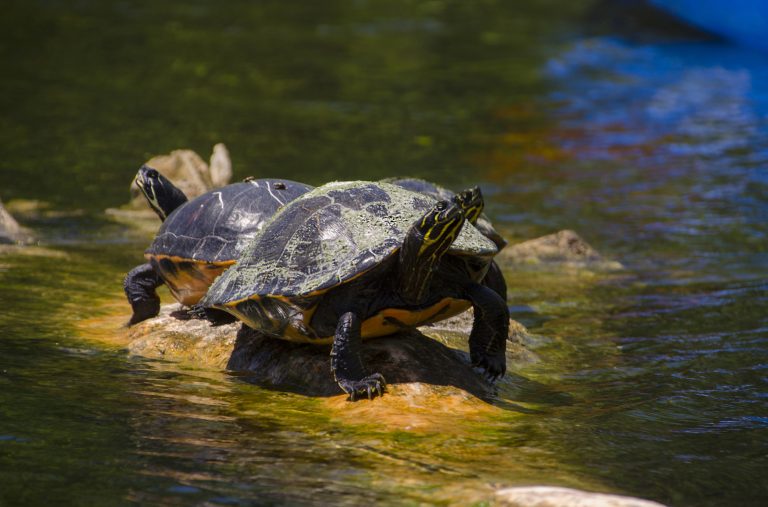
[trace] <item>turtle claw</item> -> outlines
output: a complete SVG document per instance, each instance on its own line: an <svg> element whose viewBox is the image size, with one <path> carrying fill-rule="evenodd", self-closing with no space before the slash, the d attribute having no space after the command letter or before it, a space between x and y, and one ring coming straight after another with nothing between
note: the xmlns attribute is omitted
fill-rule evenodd
<svg viewBox="0 0 768 507"><path fill-rule="evenodd" d="M376 393L380 398L385 390L386 383L384 377L377 372L358 381L352 381L344 380L339 382L340 387L348 394L350 402L358 400L358 394L362 396L366 395L371 401Z"/></svg>
<svg viewBox="0 0 768 507"><path fill-rule="evenodd" d="M484 377L489 383L493 383L500 378L503 377L506 371L506 358L502 355L497 356L485 356L473 361L472 365L481 368L484 372Z"/></svg>

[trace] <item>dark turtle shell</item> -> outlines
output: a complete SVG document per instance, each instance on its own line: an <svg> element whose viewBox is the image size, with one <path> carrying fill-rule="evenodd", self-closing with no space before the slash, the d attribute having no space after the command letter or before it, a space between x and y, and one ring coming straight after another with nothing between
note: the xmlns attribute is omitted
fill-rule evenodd
<svg viewBox="0 0 768 507"><path fill-rule="evenodd" d="M251 239L276 212L282 206L311 190L310 186L289 180L271 179L255 179L249 181L228 185L199 196L174 210L163 223L150 247L146 251L146 255L175 257L203 262L235 261Z"/></svg>
<svg viewBox="0 0 768 507"><path fill-rule="evenodd" d="M308 193L284 207L254 239L236 264L216 280L201 303L205 306L219 306L256 297L276 296L289 298L315 295L348 281L376 266L399 249L410 226L435 204L436 198L385 183L355 181L329 183ZM497 253L496 245L466 222L461 232L450 248L448 254L490 257Z"/></svg>
<svg viewBox="0 0 768 507"><path fill-rule="evenodd" d="M311 190L310 186L289 180L275 179L256 179L229 185L206 193L184 204L172 212L162 224L154 241L146 251L145 256L167 285L176 299L182 303L189 305L197 303L216 277L235 262L249 242L280 207Z"/></svg>

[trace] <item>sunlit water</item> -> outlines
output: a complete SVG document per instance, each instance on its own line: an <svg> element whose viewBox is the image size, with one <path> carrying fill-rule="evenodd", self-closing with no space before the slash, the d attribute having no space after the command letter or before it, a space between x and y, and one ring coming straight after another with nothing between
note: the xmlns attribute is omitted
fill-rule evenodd
<svg viewBox="0 0 768 507"><path fill-rule="evenodd" d="M66 8L57 2L11 2L2 23L2 50L8 76L0 84L0 134L5 144L0 197L44 199L66 214L26 219L47 248L0 256L0 505L96 504L399 504L483 502L500 486L548 483L636 495L676 505L762 505L768 497L768 305L766 286L768 216L768 66L766 55L712 41L640 44L608 36L580 36L583 4L552 1L517 7L492 2L471 8L459 3L338 3L321 8L291 3L232 3L226 12L199 4L140 8L129 3L82 2ZM279 175L316 184L328 179L418 174L458 188L481 182L494 223L516 241L570 227L627 268L618 272L506 267L512 313L530 328L538 361L511 372L501 385L497 410L453 428L416 432L348 421L320 400L258 387L239 375L131 357L103 336L83 336L80 322L115 310L123 274L140 260L149 237L103 217L101 209L125 202L132 173L149 155L188 145L204 154L218 140L229 144L237 175Z"/></svg>

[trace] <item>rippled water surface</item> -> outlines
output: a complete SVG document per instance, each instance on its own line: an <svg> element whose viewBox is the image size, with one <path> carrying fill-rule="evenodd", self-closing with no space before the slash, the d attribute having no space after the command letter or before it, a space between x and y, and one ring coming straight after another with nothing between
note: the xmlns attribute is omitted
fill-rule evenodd
<svg viewBox="0 0 768 507"><path fill-rule="evenodd" d="M50 203L49 212L19 216L41 239L41 247L0 253L0 505L92 504L97 505L422 504L483 503L503 485L550 484L635 495L675 505L763 505L768 498L768 249L768 55L714 40L653 35L627 38L596 21L591 2L229 2L225 8L202 2L8 2L0 21L4 79L0 81L1 199L38 199ZM481 183L494 224L515 242L569 227L626 268L620 271L505 266L513 315L529 327L538 361L517 368L501 383L497 404L466 420L417 431L385 422L357 421L322 400L255 386L241 375L128 356L108 330L83 327L97 317L122 318L121 279L138 262L151 236L107 219L101 210L127 201L127 187L138 166L151 155L186 146L205 154L220 140L229 145L236 177L278 175L317 184L327 180L414 174L457 188Z"/></svg>

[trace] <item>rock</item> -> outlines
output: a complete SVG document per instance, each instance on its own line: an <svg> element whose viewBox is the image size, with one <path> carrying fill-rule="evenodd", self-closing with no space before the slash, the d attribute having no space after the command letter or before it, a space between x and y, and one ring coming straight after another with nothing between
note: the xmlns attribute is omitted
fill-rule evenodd
<svg viewBox="0 0 768 507"><path fill-rule="evenodd" d="M223 143L218 143L213 148L213 152L210 159L209 169L211 180L213 187L219 187L227 185L230 181L233 175L231 159L228 151L226 147Z"/></svg>
<svg viewBox="0 0 768 507"><path fill-rule="evenodd" d="M531 487L517 487L504 489L495 493L495 505L510 507L665 507L656 502L625 496L596 493L567 488L544 486L535 486Z"/></svg>
<svg viewBox="0 0 768 507"><path fill-rule="evenodd" d="M429 338L416 330L366 341L362 351L362 359L369 369L383 374L389 385L414 383L447 386L452 386L480 398L486 397L491 394L492 386L473 370L469 363L452 349L437 341ZM329 346L322 347L309 344L297 344L264 336L244 326L240 333L227 366L232 370L249 371L254 381L314 396L327 396L342 394L330 371Z"/></svg>
<svg viewBox="0 0 768 507"><path fill-rule="evenodd" d="M11 214L6 210L1 201L0 202L0 244L20 244L27 243L33 240L33 234L25 228L21 227Z"/></svg>
<svg viewBox="0 0 768 507"><path fill-rule="evenodd" d="M502 262L533 265L540 264L562 264L572 266L581 266L598 267L606 269L622 269L621 263L606 260L593 248L576 233L570 230L563 230L556 233L509 246L500 252L497 258Z"/></svg>
<svg viewBox="0 0 768 507"><path fill-rule="evenodd" d="M474 318L473 308L469 308L468 310L449 319L444 320L419 328L420 332L433 339L437 340L451 348L461 350L466 348L467 338L473 324ZM527 363L534 362L539 359L529 348L535 343L525 326L510 318L510 323L507 346L508 356L508 367L510 361L517 363Z"/></svg>
<svg viewBox="0 0 768 507"><path fill-rule="evenodd" d="M128 332L129 351L136 355L194 362L199 365L248 372L248 377L255 382L314 396L329 396L343 394L330 373L329 347L294 343L265 336L239 323L213 327L203 320L182 320L177 317L181 314L179 305L167 305L162 307L160 315L131 327ZM382 373L390 386L398 384L420 384L419 390L423 391L427 385L450 387L479 398L486 398L495 388L470 366L467 353L447 346L453 339L450 333L461 333L465 345L472 321L463 317L452 324L449 331L434 327L423 330L438 339L431 338L416 330L402 332L392 336L367 340L363 349L363 359L370 370ZM519 360L524 349L519 335L525 332L520 324L513 322L510 335L512 339L508 344L508 355L512 361ZM413 395L413 389L400 390L405 395Z"/></svg>
<svg viewBox="0 0 768 507"><path fill-rule="evenodd" d="M219 326L211 326L206 320L179 318L185 316L180 304L162 305L160 314L156 318L148 319L128 329L128 346L129 352L136 355L188 362L198 365L220 369L225 368L233 350L240 325L236 323Z"/></svg>

